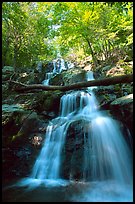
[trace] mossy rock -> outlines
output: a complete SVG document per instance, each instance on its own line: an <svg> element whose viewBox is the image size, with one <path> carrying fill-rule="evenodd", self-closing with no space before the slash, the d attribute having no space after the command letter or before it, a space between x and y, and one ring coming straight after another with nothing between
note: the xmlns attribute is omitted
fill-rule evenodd
<svg viewBox="0 0 135 204"><path fill-rule="evenodd" d="M79 68L73 68L75 69L70 69L62 72L59 74L58 74L51 79L50 81L50 85L60 85L58 86L64 85L68 85L70 84L79 82L87 80L86 79L86 71Z"/></svg>
<svg viewBox="0 0 135 204"><path fill-rule="evenodd" d="M28 117L31 112L31 111L24 108L23 107L21 104L13 104L11 105L7 104L3 104L2 107L2 122L3 138L3 145L10 145L10 144L12 140L13 135L16 135L21 127L22 124L25 119L25 117Z"/></svg>
<svg viewBox="0 0 135 204"><path fill-rule="evenodd" d="M2 70L2 72L3 74L12 73L15 71L13 67L9 66L4 66Z"/></svg>
<svg viewBox="0 0 135 204"><path fill-rule="evenodd" d="M65 93L63 93L60 91L48 91L46 92L42 92L37 95L34 99L35 102L34 103L32 106L32 108L38 112L39 114L43 112L43 111L47 111L48 113L51 112L55 112L57 115L59 111L60 100L61 96Z"/></svg>
<svg viewBox="0 0 135 204"><path fill-rule="evenodd" d="M2 111L7 112L17 112L15 111L20 112L24 111L24 109L21 105L17 104L10 105L8 104L3 104L2 107Z"/></svg>
<svg viewBox="0 0 135 204"><path fill-rule="evenodd" d="M111 101L110 107L111 113L117 120L122 121L123 125L124 123L130 131L131 135L133 135L133 94L129 94L129 95L118 98L112 102Z"/></svg>
<svg viewBox="0 0 135 204"><path fill-rule="evenodd" d="M133 94L129 94L129 95L118 98L112 102L111 101L111 105L125 105L131 103L133 103Z"/></svg>

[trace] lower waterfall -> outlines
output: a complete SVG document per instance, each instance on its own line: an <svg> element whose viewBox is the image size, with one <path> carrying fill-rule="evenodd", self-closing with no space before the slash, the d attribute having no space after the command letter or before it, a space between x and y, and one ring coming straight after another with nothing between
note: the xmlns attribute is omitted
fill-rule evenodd
<svg viewBox="0 0 135 204"><path fill-rule="evenodd" d="M44 143L40 153L34 164L30 177L22 180L17 185L23 186L27 185L31 188L35 188L40 185L47 186L65 186L75 182L81 185L81 183L89 185L87 189L83 190L80 194L72 197L70 201L132 201L132 154L128 145L125 140L118 123L116 120L107 115L106 111L98 111L98 104L92 88L89 88L84 90L70 91L61 97L60 106L60 113L58 117L50 121L47 128ZM88 76L88 80L94 80L92 72L90 72ZM69 139L74 142L70 144ZM77 147L78 144L82 146ZM79 134L80 138L76 135ZM80 143L79 139L83 142ZM72 131L72 136L70 132L70 131ZM70 145L67 145L68 141Z"/></svg>

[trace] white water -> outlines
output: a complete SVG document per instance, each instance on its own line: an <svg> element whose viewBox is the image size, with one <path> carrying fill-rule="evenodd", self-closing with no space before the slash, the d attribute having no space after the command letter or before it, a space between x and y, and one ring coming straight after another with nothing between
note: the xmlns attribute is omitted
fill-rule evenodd
<svg viewBox="0 0 135 204"><path fill-rule="evenodd" d="M67 62L68 69L74 68L74 63L70 62Z"/></svg>
<svg viewBox="0 0 135 204"><path fill-rule="evenodd" d="M132 157L131 152L120 130L118 122L106 115L105 113L98 110L98 104L91 88L88 88L87 91L72 91L62 96L60 104L60 116L50 122L47 129L44 144L33 168L30 178L22 180L19 185L28 185L32 187L36 187L42 183L47 186L69 185L72 180L67 181L60 178L60 168L62 156L61 154L62 148L65 143L65 140L68 128L71 123L78 120L83 119L90 121L90 126L84 127L84 141L85 145L84 152L84 156L83 182L88 180L91 185L80 194L72 197L71 201L115 201L132 201L132 164ZM94 80L92 72L88 73L88 80ZM85 135L87 131L88 135Z"/></svg>
<svg viewBox="0 0 135 204"><path fill-rule="evenodd" d="M38 62L37 67L37 69L40 73L42 70L42 62Z"/></svg>
<svg viewBox="0 0 135 204"><path fill-rule="evenodd" d="M44 85L49 85L49 81L53 76L53 72L49 72L47 73L46 74L45 80L42 82Z"/></svg>

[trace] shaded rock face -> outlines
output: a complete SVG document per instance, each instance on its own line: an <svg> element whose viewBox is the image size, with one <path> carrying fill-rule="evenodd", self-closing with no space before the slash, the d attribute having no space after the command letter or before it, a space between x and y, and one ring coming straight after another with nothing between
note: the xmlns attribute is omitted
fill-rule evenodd
<svg viewBox="0 0 135 204"><path fill-rule="evenodd" d="M46 124L45 121L41 120L36 112L25 109L23 106L16 104L11 105L5 104L3 105L2 106L2 121L3 139L3 146L5 147L9 145L11 145L12 142L17 140L23 136L25 136L24 137L21 144L26 141L24 140L29 137L28 136L28 135L35 132L38 132L39 127L40 127Z"/></svg>
<svg viewBox="0 0 135 204"><path fill-rule="evenodd" d="M80 180L83 178L84 164L84 133L86 137L87 136L89 129L90 121L80 120L79 121L75 121L70 124L67 131L66 139L65 144L62 151L61 173L61 176L66 179L71 179Z"/></svg>
<svg viewBox="0 0 135 204"><path fill-rule="evenodd" d="M64 93L57 91L51 92L47 91L49 92L45 92L38 95L35 100L35 104L33 104L33 108L40 114L42 115L44 119L52 119L58 116L59 113L60 99L63 94Z"/></svg>
<svg viewBox="0 0 135 204"><path fill-rule="evenodd" d="M129 94L129 95L118 98L112 102L111 101L110 107L110 111L113 117L114 117L118 120L122 121L127 127L130 131L133 136L133 94Z"/></svg>
<svg viewBox="0 0 135 204"><path fill-rule="evenodd" d="M13 67L9 66L4 66L2 70L2 80L4 81L9 80L12 75L13 75L15 70L14 69Z"/></svg>
<svg viewBox="0 0 135 204"><path fill-rule="evenodd" d="M3 111L3 124L2 128L3 134L2 147L3 145L2 152L2 157L3 165L2 163L3 171L2 169L3 174L3 178L4 180L9 179L18 178L30 175L33 165L42 146L45 137L46 127L48 125L47 121L45 122L46 121L40 119L36 112L26 111L28 110L22 110L21 107L19 112L19 106L11 106L13 107L5 105ZM14 111L12 110L15 109Z"/></svg>
<svg viewBox="0 0 135 204"><path fill-rule="evenodd" d="M31 159L31 155L33 155L33 153L32 149L30 145L28 145L24 147L23 146L21 147L3 148L2 154L3 158L3 166L2 164L3 169L2 171L3 175L3 179L6 180L19 177L28 176L30 172L31 168L31 163L32 163Z"/></svg>

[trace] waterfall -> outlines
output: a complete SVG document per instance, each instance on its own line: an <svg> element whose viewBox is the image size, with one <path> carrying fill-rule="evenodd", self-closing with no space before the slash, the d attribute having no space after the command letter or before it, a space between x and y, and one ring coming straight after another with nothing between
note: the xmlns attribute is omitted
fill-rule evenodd
<svg viewBox="0 0 135 204"><path fill-rule="evenodd" d="M53 60L53 73L56 74L57 73L56 62L57 61Z"/></svg>
<svg viewBox="0 0 135 204"><path fill-rule="evenodd" d="M41 83L45 85L49 85L50 78L51 79L53 76L53 72L50 72L46 73L46 75L45 80Z"/></svg>
<svg viewBox="0 0 135 204"><path fill-rule="evenodd" d="M68 69L74 68L74 63L68 62L67 61L67 65Z"/></svg>
<svg viewBox="0 0 135 204"><path fill-rule="evenodd" d="M98 103L95 97L93 90L95 87L90 88L90 87L85 90L75 91L70 91L66 93L61 97L60 106L60 115L56 118L50 121L46 131L45 140L43 146L39 155L33 167L33 169L29 179L29 181L23 181L23 183L31 185L38 185L42 183L49 185L50 181L52 186L55 183L62 185L65 182L70 182L76 180L77 170L80 174L77 179L84 182L103 182L108 181L115 182L125 187L126 184L132 184L132 157L130 149L124 138L123 134L120 130L119 124L116 120L109 117L105 111L98 111ZM64 151L66 150L66 143L70 134L70 129L72 126L72 132L74 129L72 140L78 142L77 135L77 131L81 130L80 134L83 139L83 141L80 153L81 161L79 165L79 171L77 161L79 150L73 146L73 152L69 153L70 157L71 158L67 157L68 153ZM87 75L87 80L94 80L93 73L89 71ZM68 168L65 167L67 162L69 162ZM74 126L75 122L78 122L78 126ZM67 177L64 176L64 170L67 174Z"/></svg>
<svg viewBox="0 0 135 204"><path fill-rule="evenodd" d="M61 63L60 61L61 65L60 63L60 74L62 70L66 70L65 63L64 59L60 59Z"/></svg>
<svg viewBox="0 0 135 204"><path fill-rule="evenodd" d="M40 73L42 70L42 62L38 62L37 67L37 69Z"/></svg>
<svg viewBox="0 0 135 204"><path fill-rule="evenodd" d="M61 147L63 144L65 135L63 134L65 126L65 124L60 126L60 127L55 129L55 125L51 124L47 127L46 136L47 136L46 139L45 144L42 149L40 154L35 164L33 169L32 176L33 178L42 179L55 179L59 178L60 159L60 153ZM56 130L53 130L54 129Z"/></svg>
<svg viewBox="0 0 135 204"><path fill-rule="evenodd" d="M60 73L64 70L67 70L67 68L66 68L64 59L60 58L61 59L58 58L57 60L53 60L53 71L51 72L46 73L45 78L46 79L42 81L42 84L46 85L50 85L49 84L50 79L56 75L56 74Z"/></svg>

